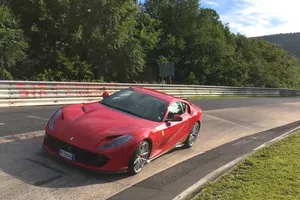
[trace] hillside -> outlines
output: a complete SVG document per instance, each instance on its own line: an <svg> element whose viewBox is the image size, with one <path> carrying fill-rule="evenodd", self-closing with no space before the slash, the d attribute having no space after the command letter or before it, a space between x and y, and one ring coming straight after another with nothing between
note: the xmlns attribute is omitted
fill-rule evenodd
<svg viewBox="0 0 300 200"><path fill-rule="evenodd" d="M293 55L299 58L300 60L300 33L289 33L285 34L279 34L269 35L256 37L252 37L249 39L261 39L277 45L286 50L292 55Z"/></svg>

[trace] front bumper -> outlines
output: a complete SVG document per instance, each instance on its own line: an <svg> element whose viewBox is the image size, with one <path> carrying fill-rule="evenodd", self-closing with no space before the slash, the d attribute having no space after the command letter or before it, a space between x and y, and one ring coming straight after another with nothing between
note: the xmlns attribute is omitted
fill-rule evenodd
<svg viewBox="0 0 300 200"><path fill-rule="evenodd" d="M95 152L89 151L79 147L72 145L57 138L50 134L46 133L44 139L43 143L43 147L49 152L54 155L59 157L68 162L87 169L89 170L101 172L108 173L127 172L128 165L130 158L130 154L126 155L120 155L119 152L111 151L106 154L102 154ZM73 160L68 159L64 157L59 154L59 149L69 152L75 155ZM121 152L125 152L122 149Z"/></svg>

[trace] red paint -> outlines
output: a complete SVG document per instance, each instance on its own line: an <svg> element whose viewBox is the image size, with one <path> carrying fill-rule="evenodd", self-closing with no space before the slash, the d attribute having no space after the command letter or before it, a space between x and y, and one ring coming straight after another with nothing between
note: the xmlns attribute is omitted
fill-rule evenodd
<svg viewBox="0 0 300 200"><path fill-rule="evenodd" d="M47 96L47 91L46 93L45 88L48 86L44 84L24 84L18 83L17 86L19 93L20 97L26 98L29 97L33 96L34 97L38 97ZM27 89L24 87L28 86L32 88L31 89Z"/></svg>
<svg viewBox="0 0 300 200"><path fill-rule="evenodd" d="M28 97L29 93L28 90L25 90L21 88L25 86L25 84L17 83L17 87L19 92L20 97Z"/></svg>
<svg viewBox="0 0 300 200"><path fill-rule="evenodd" d="M146 139L152 141L152 147L149 160L168 151L178 143L186 141L193 126L197 121L202 123L202 109L189 102L158 91L137 87L133 87L133 90L153 96L166 101L164 109L165 113L160 120L153 121L148 120L113 109L98 102L82 104L69 105L62 108L63 115L58 116L55 122L53 131L49 130L48 121L45 130L48 134L74 146L78 147L87 151L106 156L109 160L107 163L101 166L90 165L85 163L80 163L76 161L68 161L78 165L90 169L114 172L114 171L127 170L130 159L140 143ZM167 107L178 101L187 104L186 112L179 116L174 117L179 121L166 122L165 120L168 114ZM122 146L105 149L96 148L110 141L119 136L129 134L134 137ZM140 104L137 102L131 105L141 106L140 109L144 112L148 112L146 108L151 104L145 102ZM151 111L158 110L154 113L148 115L158 116L160 112L154 105ZM57 152L45 146L48 151L58 156ZM107 97L108 100L116 94L113 94Z"/></svg>
<svg viewBox="0 0 300 200"><path fill-rule="evenodd" d="M47 91L46 93L45 88L48 86L45 84L39 84L38 87L40 90L39 95L40 97L44 95L45 96L47 96Z"/></svg>
<svg viewBox="0 0 300 200"><path fill-rule="evenodd" d="M59 92L62 94L66 96L71 96L72 94L73 89L70 89L70 87L74 87L73 85L61 84L57 84L59 85L55 85L55 90L57 90L56 92L56 96L60 96L58 94L58 90L60 90L63 92Z"/></svg>
<svg viewBox="0 0 300 200"><path fill-rule="evenodd" d="M75 85L75 90L81 90L85 88L84 85L82 85L78 83L78 84ZM83 92L79 91L81 92L76 92L76 96L81 96L85 93Z"/></svg>
<svg viewBox="0 0 300 200"><path fill-rule="evenodd" d="M56 96L59 96L58 90L62 90L60 89L64 88L64 85L55 85L54 87L56 92L55 93Z"/></svg>
<svg viewBox="0 0 300 200"><path fill-rule="evenodd" d="M63 95L64 96L92 96L90 95L97 96L101 97L104 91L105 91L105 87L103 87L97 88L97 87L85 84L76 84L71 85L63 84L59 84L53 85L54 90L50 92L58 97ZM19 94L20 97L25 98L32 97L36 97L36 98L45 96L46 97L51 94L46 93L47 85L48 84L26 84L18 83L17 86ZM49 86L48 90L51 90L51 87ZM84 91L79 92L78 89L82 90Z"/></svg>

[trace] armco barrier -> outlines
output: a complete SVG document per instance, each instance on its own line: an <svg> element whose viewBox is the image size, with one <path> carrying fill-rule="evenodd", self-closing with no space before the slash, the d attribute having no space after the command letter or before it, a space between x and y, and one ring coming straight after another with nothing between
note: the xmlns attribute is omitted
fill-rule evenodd
<svg viewBox="0 0 300 200"><path fill-rule="evenodd" d="M140 84L118 83L98 83L76 82L48 82L26 81L0 81L0 107L21 106L49 105L62 104L67 104L89 102L101 100L101 96L104 91L112 93L121 89L132 86L136 86L154 89L160 91L176 96L184 98L194 96L271 96L300 96L300 90L279 89L273 88L230 87L224 86L187 85L152 84Z"/></svg>

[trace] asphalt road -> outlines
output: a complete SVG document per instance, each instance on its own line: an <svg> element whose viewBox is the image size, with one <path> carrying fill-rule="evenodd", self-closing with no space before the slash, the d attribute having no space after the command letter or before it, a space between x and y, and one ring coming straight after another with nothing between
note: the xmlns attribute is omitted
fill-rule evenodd
<svg viewBox="0 0 300 200"><path fill-rule="evenodd" d="M62 106L37 106L35 107L18 107L4 108L0 108L0 137L13 134L17 134L36 131L43 130L47 121L55 111ZM191 102L193 102L204 110L212 110L226 108L251 107L252 106L272 104L277 104L291 102L300 102L300 98L241 98L239 99L217 99L195 100Z"/></svg>
<svg viewBox="0 0 300 200"><path fill-rule="evenodd" d="M196 101L204 110L204 122L197 142L192 149L179 149L163 156L146 165L144 170L136 176L126 176L126 174L112 175L95 174L78 167L73 166L40 151L43 139L44 132L26 133L23 128L22 134L15 136L0 137L0 199L10 200L27 199L38 200L42 199L53 200L58 199L62 200L77 199L92 200L117 199L132 199L132 194L135 199L170 200L211 171L225 164L241 154L251 150L260 144L281 134L290 128L299 125L300 113L300 102L298 98L288 99L258 98L260 99L216 99ZM25 107L19 108L0 109L0 115L4 120L3 113L10 115L10 129L25 126L31 127L34 121L27 122L28 118L38 120L43 123L40 118L45 117L45 121L58 107ZM274 128L295 122L295 123L284 128ZM13 116L20 116L14 121ZM228 108L226 111L217 108ZM49 116L44 116L47 111Z"/></svg>

